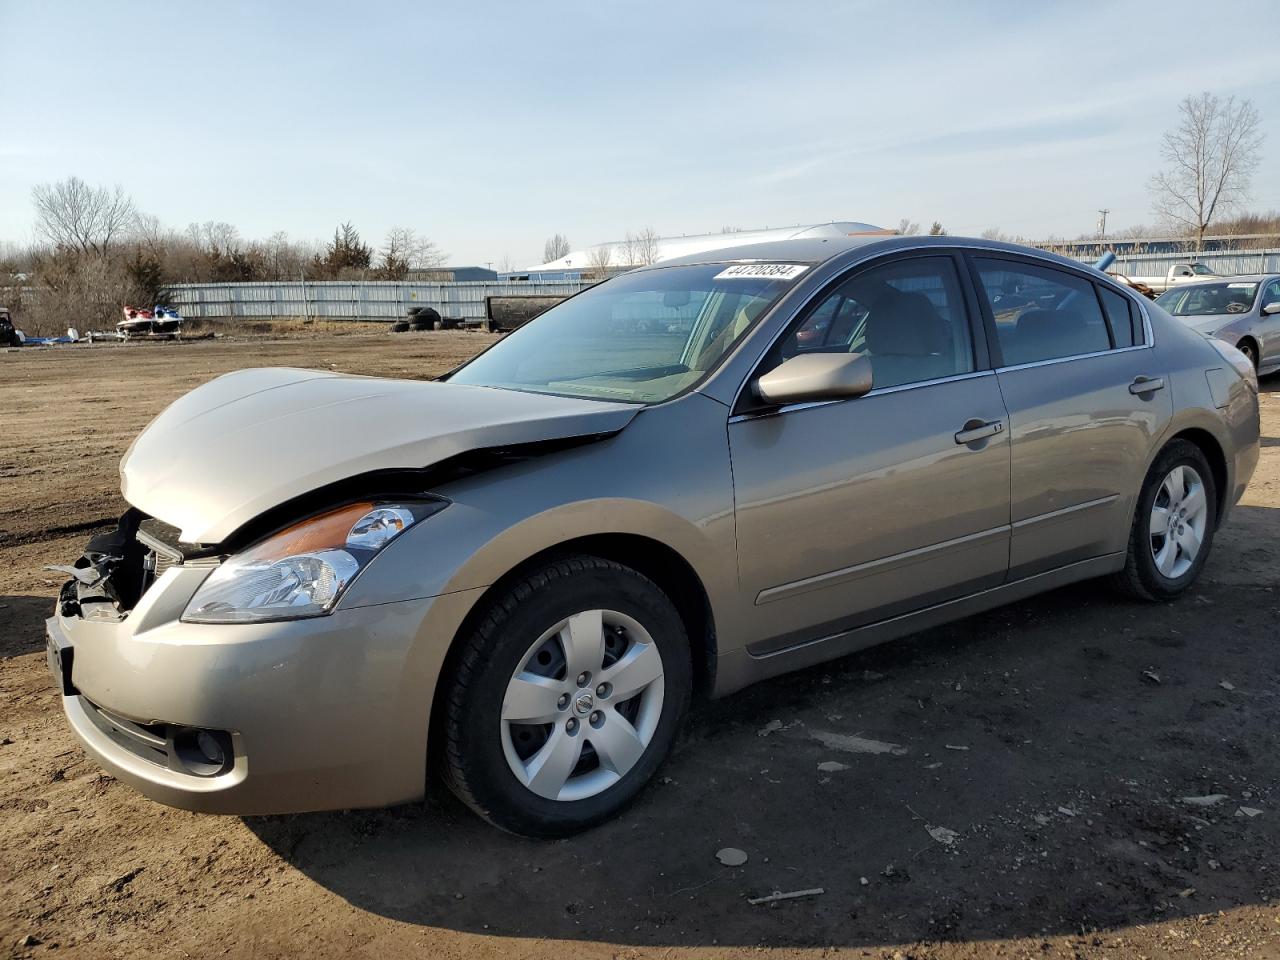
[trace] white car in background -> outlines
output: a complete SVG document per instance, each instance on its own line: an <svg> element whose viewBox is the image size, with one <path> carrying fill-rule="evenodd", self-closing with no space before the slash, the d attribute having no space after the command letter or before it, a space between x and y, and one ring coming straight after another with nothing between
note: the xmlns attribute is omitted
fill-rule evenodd
<svg viewBox="0 0 1280 960"><path fill-rule="evenodd" d="M1234 277L1180 285L1163 293L1156 301L1164 310L1199 332L1234 345L1249 358L1260 375L1280 370L1280 274L1261 274Z"/></svg>

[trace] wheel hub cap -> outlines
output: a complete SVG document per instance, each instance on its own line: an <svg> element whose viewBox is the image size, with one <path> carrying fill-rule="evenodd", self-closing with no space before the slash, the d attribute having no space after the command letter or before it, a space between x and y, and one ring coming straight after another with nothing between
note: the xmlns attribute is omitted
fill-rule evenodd
<svg viewBox="0 0 1280 960"><path fill-rule="evenodd" d="M637 620L615 611L590 609L566 618L539 637L521 659L508 684L502 707L500 731L504 757L518 781L536 795L558 801L579 800L602 793L625 776L644 756L654 736L661 716L665 686L662 657L654 640Z"/></svg>
<svg viewBox="0 0 1280 960"><path fill-rule="evenodd" d="M1176 579L1187 573L1200 553L1210 514L1204 482L1197 470L1189 466L1179 466L1172 469L1159 487L1152 507L1149 524L1151 554L1159 573L1169 579Z"/></svg>

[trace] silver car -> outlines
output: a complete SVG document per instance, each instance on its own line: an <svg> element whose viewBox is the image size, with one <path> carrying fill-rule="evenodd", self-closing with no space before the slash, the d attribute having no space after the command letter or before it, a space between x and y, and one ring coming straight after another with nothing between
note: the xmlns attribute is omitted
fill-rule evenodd
<svg viewBox="0 0 1280 960"><path fill-rule="evenodd" d="M1210 282L1199 282L1181 285L1162 294L1156 301L1164 310L1197 331L1232 344L1248 357L1260 375L1280 370L1280 275L1265 274L1223 278Z"/></svg>
<svg viewBox="0 0 1280 960"><path fill-rule="evenodd" d="M69 721L87 750L117 777L165 804L239 815L383 805L420 799L434 768L476 812L507 831L560 836L608 819L641 790L669 751L693 695L723 696L757 681L1072 582L1102 577L1142 600L1173 600L1198 578L1221 520L1241 495L1259 457L1259 413L1254 368L1232 346L1205 338L1093 269L1030 249L985 241L906 237L758 243L628 272L567 300L437 382L385 380L294 369L249 369L215 379L172 404L136 439L120 466L127 511L116 530L91 540L47 625L49 658Z"/></svg>

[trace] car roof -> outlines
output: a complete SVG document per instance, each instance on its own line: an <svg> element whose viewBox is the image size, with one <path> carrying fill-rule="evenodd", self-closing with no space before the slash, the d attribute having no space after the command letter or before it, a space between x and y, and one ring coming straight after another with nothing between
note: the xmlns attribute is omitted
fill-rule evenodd
<svg viewBox="0 0 1280 960"><path fill-rule="evenodd" d="M658 269L669 266L707 264L730 262L790 262L818 265L855 250L878 253L933 247L970 249L979 252L1019 254L1056 262L1069 268L1090 270L1089 264L1041 249L999 241L957 236L918 236L855 235L846 237L818 238L804 238L724 247L663 261L641 269Z"/></svg>
<svg viewBox="0 0 1280 960"><path fill-rule="evenodd" d="M652 267L730 262L793 262L809 264L822 263L851 249L884 242L889 239L884 236L854 236L831 238L804 238L735 245L691 254L662 261Z"/></svg>

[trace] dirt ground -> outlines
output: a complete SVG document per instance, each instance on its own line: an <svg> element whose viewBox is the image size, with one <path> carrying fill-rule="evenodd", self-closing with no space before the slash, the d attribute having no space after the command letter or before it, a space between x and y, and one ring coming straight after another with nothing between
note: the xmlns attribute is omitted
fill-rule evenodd
<svg viewBox="0 0 1280 960"><path fill-rule="evenodd" d="M177 812L145 800L86 760L67 729L43 663L43 629L59 580L41 565L74 560L88 533L122 511L115 465L132 437L171 399L218 373L252 365L292 365L403 377L436 375L490 341L483 333L389 334L357 331L269 340L96 346L0 351L0 956L497 958L780 957L1280 957L1280 380L1263 381L1263 464L1220 536L1200 586L1177 604L1153 607L1115 599L1094 583L1072 587L699 705L660 780L617 822L557 844L518 840L486 827L439 787L425 803L390 810L240 819ZM882 754L849 752L849 734L900 745ZM814 887L825 892L768 906L747 898ZM723 867L714 856L724 846L747 852L744 866Z"/></svg>

